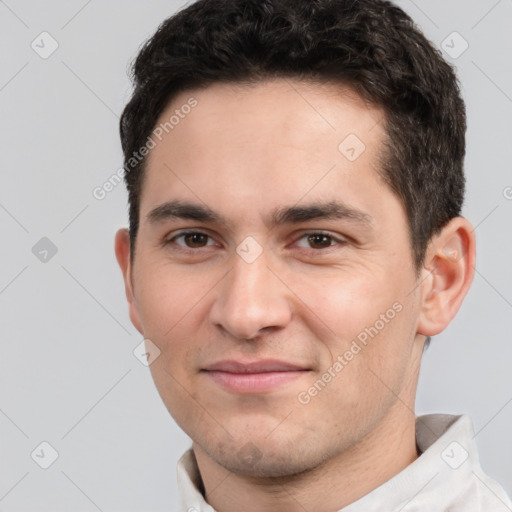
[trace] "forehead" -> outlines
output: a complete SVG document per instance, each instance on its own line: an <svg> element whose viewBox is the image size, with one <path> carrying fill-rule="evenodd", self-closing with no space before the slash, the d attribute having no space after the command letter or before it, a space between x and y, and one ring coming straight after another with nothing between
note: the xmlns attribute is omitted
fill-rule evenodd
<svg viewBox="0 0 512 512"><path fill-rule="evenodd" d="M380 108L368 104L352 90L338 84L320 84L281 79L247 85L218 83L201 90L188 90L177 95L160 116L155 128L160 128L160 137L151 136L156 144L148 156L141 203L141 210L176 195L206 202L236 194L238 202L244 196L248 202L258 198L258 205L280 201L292 203L308 193L315 200L331 200L333 190L341 185L348 189L367 186L370 180L385 188L378 178L377 169L384 136L384 113ZM144 205L144 196L152 204Z"/></svg>

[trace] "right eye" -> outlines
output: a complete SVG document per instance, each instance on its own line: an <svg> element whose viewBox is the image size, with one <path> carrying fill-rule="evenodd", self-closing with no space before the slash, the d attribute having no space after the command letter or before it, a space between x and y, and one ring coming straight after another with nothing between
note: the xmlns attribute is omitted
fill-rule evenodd
<svg viewBox="0 0 512 512"><path fill-rule="evenodd" d="M166 240L165 245L173 243L185 249L199 249L205 247L210 246L215 244L212 238L207 234L202 232L196 231L190 231L186 232L183 232L176 235L171 238Z"/></svg>

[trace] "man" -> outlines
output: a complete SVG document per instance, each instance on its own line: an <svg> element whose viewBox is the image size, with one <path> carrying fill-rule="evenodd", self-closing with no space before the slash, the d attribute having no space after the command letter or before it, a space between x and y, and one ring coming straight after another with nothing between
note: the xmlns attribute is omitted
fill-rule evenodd
<svg viewBox="0 0 512 512"><path fill-rule="evenodd" d="M453 71L401 10L389 2L364 0L199 0L165 21L142 49L134 65L135 91L120 120L131 228L117 231L115 249L124 277L131 321L145 338L151 373L169 413L194 442L178 463L182 511L252 512L269 511L507 511L512 505L502 488L481 471L469 418L444 415L414 416L414 401L422 354L430 337L443 331L455 315L473 279L476 244L471 224L460 215L464 192L465 110Z"/></svg>

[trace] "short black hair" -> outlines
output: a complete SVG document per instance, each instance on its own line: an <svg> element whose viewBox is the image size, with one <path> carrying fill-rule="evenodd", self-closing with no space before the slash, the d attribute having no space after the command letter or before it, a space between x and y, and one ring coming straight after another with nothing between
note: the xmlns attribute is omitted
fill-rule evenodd
<svg viewBox="0 0 512 512"><path fill-rule="evenodd" d="M455 72L402 9L385 0L198 0L162 22L155 34L144 45L132 65L133 93L120 118L120 132L124 157L125 179L129 195L129 211L131 258L135 256L135 243L139 225L139 208L146 158L136 160L132 157L146 142L162 112L177 94L188 89L202 89L214 83L253 84L267 79L288 78L349 86L367 101L384 109L386 138L379 169L381 175L403 204L408 218L413 256L418 271L423 262L426 248L431 237L442 229L450 219L459 215L463 204L465 182L463 168L465 149L466 113Z"/></svg>

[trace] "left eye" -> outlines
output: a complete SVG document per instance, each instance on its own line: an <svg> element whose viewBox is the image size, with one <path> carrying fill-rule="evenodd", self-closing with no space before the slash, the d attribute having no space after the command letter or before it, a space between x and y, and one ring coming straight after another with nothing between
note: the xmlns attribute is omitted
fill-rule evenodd
<svg viewBox="0 0 512 512"><path fill-rule="evenodd" d="M317 249L324 249L332 246L336 244L340 244L344 243L344 240L338 239L329 234L323 233L309 233L302 236L298 241L305 241L305 244L296 244L300 247L310 248Z"/></svg>

